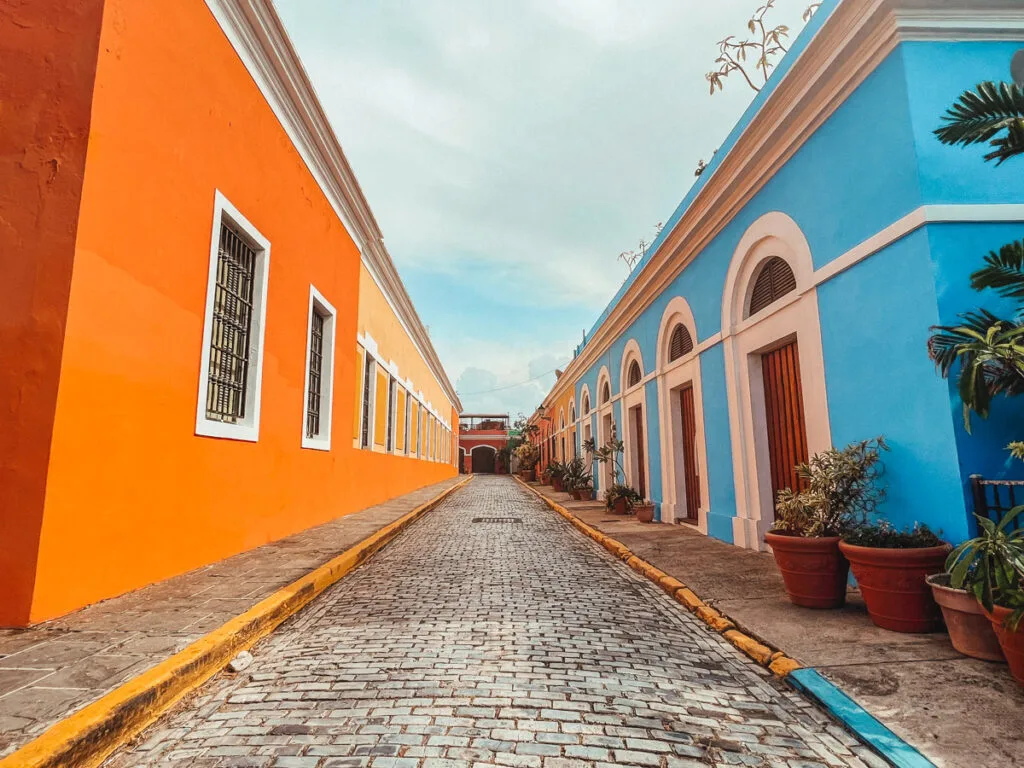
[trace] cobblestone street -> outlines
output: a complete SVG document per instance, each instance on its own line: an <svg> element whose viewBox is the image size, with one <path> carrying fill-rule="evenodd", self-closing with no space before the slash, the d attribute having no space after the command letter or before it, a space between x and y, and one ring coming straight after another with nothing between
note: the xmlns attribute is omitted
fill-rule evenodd
<svg viewBox="0 0 1024 768"><path fill-rule="evenodd" d="M587 768L609 764L662 768L739 765L800 767L886 765L806 700L750 662L661 591L579 533L508 477L476 477L467 488L455 494L357 571L349 575L255 649L255 662L239 675L220 674L195 697L105 763L109 766L307 766L311 768L465 768L477 764L530 768Z"/></svg>

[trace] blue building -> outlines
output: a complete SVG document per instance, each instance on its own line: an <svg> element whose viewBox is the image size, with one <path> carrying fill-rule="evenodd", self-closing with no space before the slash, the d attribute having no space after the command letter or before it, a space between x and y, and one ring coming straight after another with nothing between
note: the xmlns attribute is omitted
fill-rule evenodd
<svg viewBox="0 0 1024 768"><path fill-rule="evenodd" d="M585 342L541 406L553 418L545 449L562 459L588 437L606 443L613 427L624 442L628 481L656 503L662 522L690 522L709 535L748 548L764 548L763 536L773 520L774 491L791 484L793 464L820 450L883 434L892 449L885 457L888 498L879 512L900 526L923 521L956 543L972 532L969 475L1020 476L1003 447L1023 435L1020 405L999 401L988 421L974 420L973 434L965 433L955 382L940 378L926 350L931 325L955 323L957 314L981 306L1008 314L1000 299L971 291L968 278L988 252L1024 235L1024 165L984 163L984 148L944 147L932 133L959 94L985 80L1009 81L1011 57L1024 47L1024 4L1018 0L826 0L586 338ZM599 491L611 481L608 469L594 465Z"/></svg>

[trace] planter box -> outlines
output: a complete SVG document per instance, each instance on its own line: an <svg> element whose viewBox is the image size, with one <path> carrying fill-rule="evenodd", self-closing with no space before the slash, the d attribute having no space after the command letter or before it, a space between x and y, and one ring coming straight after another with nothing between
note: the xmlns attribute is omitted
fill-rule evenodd
<svg viewBox="0 0 1024 768"><path fill-rule="evenodd" d="M942 626L942 613L932 595L931 588L925 581L927 576L942 572L950 547L946 545L934 547L910 549L894 549L863 547L840 542L839 547L849 561L873 622L880 627L894 631L909 633L924 633L939 630Z"/></svg>
<svg viewBox="0 0 1024 768"><path fill-rule="evenodd" d="M934 598L942 611L952 645L960 653L973 658L991 661L1004 661L1005 657L991 622L974 595L964 590L951 588L949 574L942 573L928 577L927 581L932 590Z"/></svg>
<svg viewBox="0 0 1024 768"><path fill-rule="evenodd" d="M816 609L838 608L845 604L849 569L849 563L839 549L840 537L805 537L770 532L765 535L765 541L771 548L791 602L796 605Z"/></svg>

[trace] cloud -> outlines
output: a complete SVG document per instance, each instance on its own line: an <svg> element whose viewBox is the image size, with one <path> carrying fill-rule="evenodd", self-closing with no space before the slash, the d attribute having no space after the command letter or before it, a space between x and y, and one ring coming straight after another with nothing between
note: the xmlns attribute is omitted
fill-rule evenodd
<svg viewBox="0 0 1024 768"><path fill-rule="evenodd" d="M717 54L716 41L732 33L743 35L754 4L748 0L721 0L711 3L677 0L522 0L512 3L471 0L377 0L371 3L340 3L335 0L276 0L276 4L383 230L386 243L451 378L468 391L493 375L496 392L467 398L466 408L504 411L531 410L544 397L551 380L529 381L537 368L564 367L574 347L623 282L627 269L616 257L650 235L655 222L666 220L694 181L693 168L719 146L753 95L739 82L729 82L725 92L709 97L704 76ZM782 0L776 19L798 28L803 0Z"/></svg>

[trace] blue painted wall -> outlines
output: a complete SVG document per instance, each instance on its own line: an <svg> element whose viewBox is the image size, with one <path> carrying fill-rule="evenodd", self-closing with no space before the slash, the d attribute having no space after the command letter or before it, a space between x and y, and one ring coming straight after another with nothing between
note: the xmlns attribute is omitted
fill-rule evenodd
<svg viewBox="0 0 1024 768"><path fill-rule="evenodd" d="M667 303L675 296L685 297L694 313L698 343L720 332L724 281L738 242L753 221L770 211L783 211L799 224L810 245L815 268L823 266L926 203L1024 202L1021 167L996 169L980 160L981 151L942 147L932 134L940 116L963 89L983 79L1005 77L1010 57L1019 43L904 43L891 53L846 101L627 330L576 383L577 403L583 382L589 385L594 410L598 407L597 373L604 364L610 373L613 396L621 392L621 360L626 342L634 338L641 348L645 374L655 367L658 329ZM1024 225L935 225L920 230L836 276L818 289L831 432L836 446L884 433L893 450L886 457L889 495L882 512L900 526L923 520L957 542L971 532L963 485L971 471L997 476L1008 471L1002 446L1012 438L1024 438L1024 403L1000 403L999 418L977 426L970 437L961 426L955 388L937 376L925 348L930 326L979 305L979 296L969 290L967 277L987 250L1024 235ZM709 534L730 542L736 507L723 348L720 343L701 353L706 460L710 495ZM650 465L649 496L663 502L656 382L647 385L647 450ZM694 196L692 190L669 222L668 231ZM621 407L615 407L615 419L623 435Z"/></svg>

